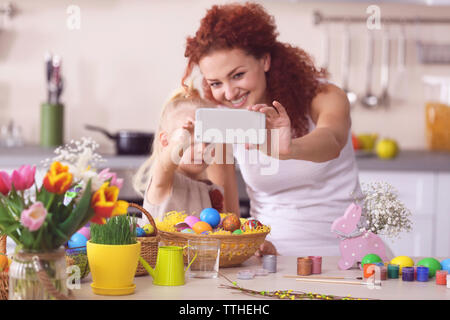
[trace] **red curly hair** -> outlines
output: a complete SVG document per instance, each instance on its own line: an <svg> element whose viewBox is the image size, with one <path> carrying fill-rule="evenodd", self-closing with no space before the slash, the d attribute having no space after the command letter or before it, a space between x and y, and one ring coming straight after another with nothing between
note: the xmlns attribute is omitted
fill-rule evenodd
<svg viewBox="0 0 450 320"><path fill-rule="evenodd" d="M302 49L277 41L278 34L273 16L269 15L261 5L248 2L244 4L213 5L207 12L205 17L201 20L201 24L194 37L187 37L185 56L189 59L181 84L186 87L185 80L190 76L195 65L198 65L202 57L218 50L239 48L258 59L268 52L271 57L271 68L266 74L267 87L266 92L269 99L279 101L286 109L291 121L293 137L298 137L307 133L309 128L307 119L312 99L325 88L317 79L322 78L327 78L328 74L325 69L318 69L314 66L313 59ZM210 88L205 79L203 79L203 87L206 98L215 102Z"/></svg>

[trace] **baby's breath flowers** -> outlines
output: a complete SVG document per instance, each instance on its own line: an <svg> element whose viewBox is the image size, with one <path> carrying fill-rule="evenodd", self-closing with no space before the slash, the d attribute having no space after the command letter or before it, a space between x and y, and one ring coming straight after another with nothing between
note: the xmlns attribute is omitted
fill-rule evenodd
<svg viewBox="0 0 450 320"><path fill-rule="evenodd" d="M411 213L409 209L398 198L398 192L393 186L386 182L374 182L370 183L360 183L364 197L359 200L362 210L362 218L364 221L360 229L361 232L368 231L377 234L386 236L390 238L398 238L401 232L409 232L412 228L412 224L410 219Z"/></svg>
<svg viewBox="0 0 450 320"><path fill-rule="evenodd" d="M100 145L91 138L82 137L80 140L72 140L68 143L55 149L56 156L51 159L44 160L44 165L53 162L59 162L69 167L69 171L73 174L74 180L78 181L84 186L91 178L93 189L99 189L104 182L94 169L98 163L101 163L106 161L101 155L95 152Z"/></svg>

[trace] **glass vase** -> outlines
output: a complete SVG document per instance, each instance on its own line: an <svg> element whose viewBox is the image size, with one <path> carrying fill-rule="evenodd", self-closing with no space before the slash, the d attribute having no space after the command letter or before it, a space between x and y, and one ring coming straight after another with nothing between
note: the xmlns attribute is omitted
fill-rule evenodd
<svg viewBox="0 0 450 320"><path fill-rule="evenodd" d="M62 248L54 251L42 253L20 252L16 253L10 266L9 275L9 300L54 300L69 295L66 280L67 281L65 252Z"/></svg>

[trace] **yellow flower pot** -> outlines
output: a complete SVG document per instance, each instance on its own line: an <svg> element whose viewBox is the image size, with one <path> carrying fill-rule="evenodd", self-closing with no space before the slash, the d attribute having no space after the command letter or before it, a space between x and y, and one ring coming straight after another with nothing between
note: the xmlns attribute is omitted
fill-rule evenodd
<svg viewBox="0 0 450 320"><path fill-rule="evenodd" d="M98 244L87 241L87 254L93 282L91 286L93 293L101 295L126 295L134 293L136 285L133 282L137 267L141 248L141 243L125 245L110 245Z"/></svg>

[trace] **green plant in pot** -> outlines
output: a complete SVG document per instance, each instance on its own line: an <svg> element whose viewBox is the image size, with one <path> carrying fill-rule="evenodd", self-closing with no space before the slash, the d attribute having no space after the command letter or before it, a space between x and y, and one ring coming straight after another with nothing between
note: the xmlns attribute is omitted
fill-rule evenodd
<svg viewBox="0 0 450 320"><path fill-rule="evenodd" d="M136 240L136 219L127 215L111 217L104 225L91 225L91 238L87 243L87 254L93 281L91 288L95 294L104 295L126 295L134 293L135 285L133 282L137 267L141 248L141 243Z"/></svg>

